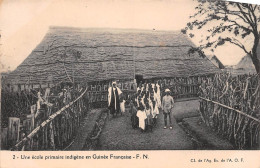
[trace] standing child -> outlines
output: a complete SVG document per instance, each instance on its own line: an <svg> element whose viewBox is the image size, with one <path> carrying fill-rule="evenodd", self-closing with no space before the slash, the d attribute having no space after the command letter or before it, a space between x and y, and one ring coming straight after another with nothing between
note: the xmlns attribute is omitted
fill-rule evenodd
<svg viewBox="0 0 260 168"><path fill-rule="evenodd" d="M151 106L152 104L151 110L152 108L153 122L154 127L155 126L157 122L157 117L159 113L159 110L155 101L153 99Z"/></svg>
<svg viewBox="0 0 260 168"><path fill-rule="evenodd" d="M121 115L125 113L125 101L122 96L122 100L120 102L120 107Z"/></svg>
<svg viewBox="0 0 260 168"><path fill-rule="evenodd" d="M170 96L170 90L168 89L165 90L166 95L163 98L162 104L162 108L164 116L164 122L165 124L164 129L168 128L167 127L167 117L169 117L170 129L172 129L171 113L171 111L174 105L174 101L172 96Z"/></svg>
<svg viewBox="0 0 260 168"><path fill-rule="evenodd" d="M129 103L130 107L130 110L129 111L131 115L131 118L132 128L136 129L134 128L138 128L139 122L137 115L136 103L132 100L130 100L130 105Z"/></svg>
<svg viewBox="0 0 260 168"><path fill-rule="evenodd" d="M160 86L157 81L156 88L156 95L157 93L156 99L158 108L161 108L161 93Z"/></svg>
<svg viewBox="0 0 260 168"><path fill-rule="evenodd" d="M146 103L146 107L145 111L147 118L147 126L146 130L148 130L152 131L152 127L153 119L151 112L151 111L148 101Z"/></svg>
<svg viewBox="0 0 260 168"><path fill-rule="evenodd" d="M143 104L142 106L141 102L136 115L139 119L139 128L140 126L142 133L145 129L145 121L147 117L145 112L144 109L145 111Z"/></svg>

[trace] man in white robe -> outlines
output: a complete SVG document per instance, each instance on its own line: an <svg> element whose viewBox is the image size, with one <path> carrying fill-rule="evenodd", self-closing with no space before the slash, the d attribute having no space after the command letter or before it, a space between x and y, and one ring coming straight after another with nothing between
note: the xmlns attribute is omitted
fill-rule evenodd
<svg viewBox="0 0 260 168"><path fill-rule="evenodd" d="M108 92L108 107L110 111L110 114L114 116L113 117L118 114L119 114L120 108L120 96L122 93L122 92L117 86L116 82L114 82L116 81L112 82L112 87L109 87Z"/></svg>

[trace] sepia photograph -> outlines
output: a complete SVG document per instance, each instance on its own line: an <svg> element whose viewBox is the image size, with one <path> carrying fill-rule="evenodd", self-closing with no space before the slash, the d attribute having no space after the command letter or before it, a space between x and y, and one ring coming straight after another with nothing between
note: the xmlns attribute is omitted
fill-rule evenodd
<svg viewBox="0 0 260 168"><path fill-rule="evenodd" d="M146 0L142 1L116 0L101 1L87 0L54 0L40 1L26 0L22 1L12 0L0 1L0 62L1 84L1 151L132 151L213 150L245 150L256 151L260 149L260 80L260 4L219 0Z"/></svg>

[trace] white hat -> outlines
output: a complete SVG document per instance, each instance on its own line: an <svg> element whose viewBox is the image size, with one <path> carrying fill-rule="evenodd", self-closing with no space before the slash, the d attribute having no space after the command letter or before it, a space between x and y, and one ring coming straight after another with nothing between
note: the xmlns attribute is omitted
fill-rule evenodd
<svg viewBox="0 0 260 168"><path fill-rule="evenodd" d="M117 83L115 82L117 81L114 81L113 80L112 85Z"/></svg>
<svg viewBox="0 0 260 168"><path fill-rule="evenodd" d="M169 89L165 89L165 92L170 92L170 90Z"/></svg>

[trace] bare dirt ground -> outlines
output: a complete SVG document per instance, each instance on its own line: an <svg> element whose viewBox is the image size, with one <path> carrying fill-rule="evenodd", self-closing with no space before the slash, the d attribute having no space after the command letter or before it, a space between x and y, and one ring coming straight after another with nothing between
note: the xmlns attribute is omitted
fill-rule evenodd
<svg viewBox="0 0 260 168"><path fill-rule="evenodd" d="M175 103L175 106L173 110L173 115L178 122L185 118L196 117L196 116L200 116L199 109L199 100L197 99L193 100L185 101L179 101Z"/></svg>
<svg viewBox="0 0 260 168"><path fill-rule="evenodd" d="M106 124L103 130L99 140L98 150L189 150L194 149L193 143L183 130L184 129L180 128L174 117L172 117L173 121L173 128L171 131L169 128L163 129L164 125L163 116L162 112L159 113L157 124L154 128L152 132L146 132L142 133L140 129L133 129L131 126L130 115L127 110L124 115L116 118L109 118L106 122ZM181 102L176 102L173 112L179 115L183 112L188 113L197 109L196 105L197 105L197 100L193 101ZM185 106L182 105L185 104Z"/></svg>

